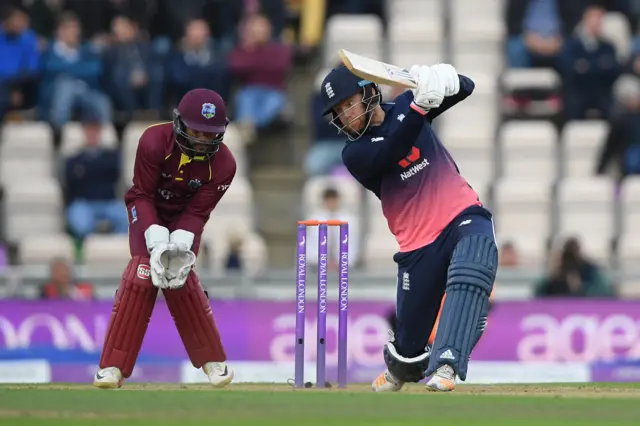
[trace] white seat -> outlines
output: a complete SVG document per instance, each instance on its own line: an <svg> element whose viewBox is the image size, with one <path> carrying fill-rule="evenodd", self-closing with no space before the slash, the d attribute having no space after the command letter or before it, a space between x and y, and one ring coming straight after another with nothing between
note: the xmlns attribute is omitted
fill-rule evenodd
<svg viewBox="0 0 640 426"><path fill-rule="evenodd" d="M528 235L537 234L545 242L551 232L551 225L552 185L546 182L532 177L531 178L509 179L502 178L495 183L493 209L495 217L496 234L515 235L519 234Z"/></svg>
<svg viewBox="0 0 640 426"><path fill-rule="evenodd" d="M266 243L263 237L254 232L249 232L242 235L236 235L242 239L242 244L239 255L242 266L242 273L250 276L254 276L258 275L266 270L268 262L268 256ZM230 253L230 233L215 239L211 239L207 241L208 252L206 260L212 270L222 273L225 268L225 262ZM199 256L204 260L204 256Z"/></svg>
<svg viewBox="0 0 640 426"><path fill-rule="evenodd" d="M326 25L325 38L324 58L323 63L324 66L332 66L340 61L337 52L341 49L345 49L375 59L381 60L383 54L382 50L383 28L380 17L376 15L365 15L337 14L329 18Z"/></svg>
<svg viewBox="0 0 640 426"><path fill-rule="evenodd" d="M562 170L564 176L590 176L595 175L598 158L606 140L607 134L609 130L609 126L606 121L598 120L587 120L585 121L570 121L564 126L561 137L561 144L563 164Z"/></svg>
<svg viewBox="0 0 640 426"><path fill-rule="evenodd" d="M501 177L527 177L551 181L557 176L557 132L551 123L547 121L519 121L513 120L502 125L500 129Z"/></svg>
<svg viewBox="0 0 640 426"><path fill-rule="evenodd" d="M131 259L129 245L129 239L127 235L111 234L104 235L100 234L92 234L85 239L83 247L84 264L92 267L92 269L110 271L123 271Z"/></svg>
<svg viewBox="0 0 640 426"><path fill-rule="evenodd" d="M560 181L558 185L558 207L559 211L558 232L560 237L577 236L584 245L587 254L595 257L602 261L608 260L614 230L615 186L612 179L598 176L585 178L567 178Z"/></svg>
<svg viewBox="0 0 640 426"><path fill-rule="evenodd" d="M367 271L372 272L380 271L386 274L394 273L397 268L397 264L393 260L393 256L398 252L399 248L394 236L388 229L377 228L366 235L363 247L363 262Z"/></svg>
<svg viewBox="0 0 640 426"><path fill-rule="evenodd" d="M620 190L620 209L621 213L620 218L621 219L620 228L621 236L632 236L640 241L640 176L634 175L626 177L622 182Z"/></svg>
<svg viewBox="0 0 640 426"><path fill-rule="evenodd" d="M635 233L626 233L621 236L618 242L617 253L620 267L624 270L638 271L640 268L640 234L633 232Z"/></svg>
<svg viewBox="0 0 640 426"><path fill-rule="evenodd" d="M249 181L247 178L240 176L236 176L224 195L216 207L214 211L216 214L225 215L234 215L250 219L253 215L253 208L254 204L253 197L253 190Z"/></svg>
<svg viewBox="0 0 640 426"><path fill-rule="evenodd" d="M604 17L602 23L602 37L614 45L617 54L617 58L620 62L624 62L628 59L630 52L632 34L628 19L623 13L617 12L607 12Z"/></svg>
<svg viewBox="0 0 640 426"><path fill-rule="evenodd" d="M63 211L62 192L59 184L52 178L39 180L11 181L5 187L4 212L6 233L9 241L18 241L28 236L60 233L63 229Z"/></svg>
<svg viewBox="0 0 640 426"><path fill-rule="evenodd" d="M460 173L469 183L474 188L478 185L482 185L494 178L494 169L493 150L489 148L483 149L479 149L476 147L455 145L446 148L454 160L458 168Z"/></svg>
<svg viewBox="0 0 640 426"><path fill-rule="evenodd" d="M48 264L54 259L61 258L69 261L73 261L75 257L74 252L74 245L71 238L67 234L60 233L56 234L32 235L21 239L19 243L19 252L20 264L25 265L35 265Z"/></svg>
<svg viewBox="0 0 640 426"><path fill-rule="evenodd" d="M557 72L550 68L530 69L523 68L521 69L511 69L505 70L500 79L501 85L506 92L511 92L524 89L555 90L559 88L561 84L561 79Z"/></svg>
<svg viewBox="0 0 640 426"><path fill-rule="evenodd" d="M541 233L536 233L534 229L529 230L525 228L526 234L520 230L513 233L503 232L496 230L496 239L498 247L507 242L511 242L514 246L519 256L519 263L521 267L542 267L546 266L548 255L546 236ZM496 227L500 221L496 218Z"/></svg>
<svg viewBox="0 0 640 426"><path fill-rule="evenodd" d="M52 132L50 127L47 123L37 122L23 122L21 123L7 123L3 125L0 142L0 158L4 159L11 158L22 158L27 159L36 157L40 158L53 159L53 150Z"/></svg>
<svg viewBox="0 0 640 426"><path fill-rule="evenodd" d="M22 158L0 157L0 181L4 184L10 184L14 182L29 180L30 181L38 181L42 179L50 179L55 176L54 169L54 162L50 159L42 157L26 158Z"/></svg>
<svg viewBox="0 0 640 426"><path fill-rule="evenodd" d="M435 16L426 17L418 15L411 15L413 16L401 19L392 19L389 23L389 38L391 45L395 48L400 48L402 43L410 43L441 42L442 38L442 20ZM398 66L409 66L406 64L401 64Z"/></svg>

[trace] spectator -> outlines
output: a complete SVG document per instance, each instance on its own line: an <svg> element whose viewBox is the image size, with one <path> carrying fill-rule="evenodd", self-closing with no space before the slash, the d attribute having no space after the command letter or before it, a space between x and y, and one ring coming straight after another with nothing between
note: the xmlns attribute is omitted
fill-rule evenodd
<svg viewBox="0 0 640 426"><path fill-rule="evenodd" d="M99 147L101 125L95 122L85 122L83 126L85 137L85 147L80 153L68 159L65 166L65 176L66 194L69 204L67 210L67 220L72 234L81 241L96 230L100 220L108 222L115 233L124 234L128 233L128 218L126 209L123 203L116 195L116 190L119 182L121 169L120 158L120 153L116 150Z"/></svg>
<svg viewBox="0 0 640 426"><path fill-rule="evenodd" d="M358 243L360 241L359 224L357 218L342 207L340 193L334 187L327 187L322 194L322 206L319 210L312 212L310 216L315 220L336 220L347 221L349 224L349 265L353 265L359 262L360 251ZM331 269L337 270L339 263L339 246L340 236L338 227L329 227L328 243L329 243L328 249L329 257L328 264ZM317 227L314 229L310 229L307 235L307 259L310 264L317 265L318 232Z"/></svg>
<svg viewBox="0 0 640 426"><path fill-rule="evenodd" d="M25 11L15 6L7 6L1 11L0 38L0 124L6 113L11 109L28 107L35 103L36 86L40 56L38 49L37 35L29 27L29 18Z"/></svg>
<svg viewBox="0 0 640 426"><path fill-rule="evenodd" d="M113 43L106 51L104 57L105 74L110 96L114 102L117 109L126 111L129 120L136 110L146 109L158 111L162 109L163 91L163 69L154 56L150 45L141 40L138 24L126 15L119 15L112 21Z"/></svg>
<svg viewBox="0 0 640 426"><path fill-rule="evenodd" d="M601 6L590 6L585 11L583 19L576 31L574 36L567 40L562 55L562 63L561 68L563 77L565 114L567 120L576 120L591 117L594 111L598 117L609 117L613 103L612 86L622 71L622 67L617 61L615 47L609 42L602 38L602 22L605 12Z"/></svg>
<svg viewBox="0 0 640 426"><path fill-rule="evenodd" d="M237 232L230 232L228 236L228 245L229 249L225 263L225 267L227 271L240 271L243 269L242 260L242 249L244 244L244 240L241 234Z"/></svg>
<svg viewBox="0 0 640 426"><path fill-rule="evenodd" d="M614 88L621 107L619 112L613 116L610 121L609 132L601 153L596 170L597 174L606 174L609 165L615 165L619 175L623 177L632 174L640 174L640 79L634 76L626 75L616 81Z"/></svg>
<svg viewBox="0 0 640 426"><path fill-rule="evenodd" d="M506 54L508 66L514 68L543 67L555 67L563 42L563 34L570 33L576 22L574 6L564 4L569 3L575 4L580 2L566 2L559 0L509 0L506 9L506 17L508 33L507 48Z"/></svg>
<svg viewBox="0 0 640 426"><path fill-rule="evenodd" d="M270 22L263 15L253 15L241 27L241 38L240 43L232 52L230 56L230 65L233 76L242 86L237 92L234 100L236 109L235 118L243 132L243 136L250 142L254 137L256 130L264 129L274 121L285 109L287 100L285 90L287 77L292 65L292 53L289 47L277 41L272 40L272 31Z"/></svg>
<svg viewBox="0 0 640 426"><path fill-rule="evenodd" d="M225 61L226 51L223 45L213 40L210 36L210 31L207 23L200 18L189 22L185 29L184 37L180 45L170 56L168 68L168 77L173 93L177 99L181 98L184 94L193 89L202 87L217 91L224 99L228 99L229 81L229 74L227 65Z"/></svg>
<svg viewBox="0 0 640 426"><path fill-rule="evenodd" d="M609 297L613 296L612 288L603 275L597 265L584 257L578 239L570 238L564 243L559 257L556 252L552 257L552 265L550 274L539 282L535 292L538 297L556 296L561 297Z"/></svg>
<svg viewBox="0 0 640 426"><path fill-rule="evenodd" d="M55 39L45 52L42 59L43 67L43 81L40 88L40 111L45 120L49 121L57 132L72 118L72 114L77 110L84 116L98 117L100 122L105 123L111 121L111 107L109 99L102 91L100 81L102 74L102 63L97 51L90 43L83 43L81 36L81 27L77 17L70 13L65 13L60 16Z"/></svg>
<svg viewBox="0 0 640 426"><path fill-rule="evenodd" d="M85 300L90 300L94 298L94 290L92 284L85 282L75 282L72 277L71 269L67 261L64 259L57 258L52 261L50 265L50 279L40 289L40 298L49 300L58 299Z"/></svg>
<svg viewBox="0 0 640 426"><path fill-rule="evenodd" d="M520 265L519 256L514 244L510 240L501 245L499 259L499 267L510 268L517 267Z"/></svg>

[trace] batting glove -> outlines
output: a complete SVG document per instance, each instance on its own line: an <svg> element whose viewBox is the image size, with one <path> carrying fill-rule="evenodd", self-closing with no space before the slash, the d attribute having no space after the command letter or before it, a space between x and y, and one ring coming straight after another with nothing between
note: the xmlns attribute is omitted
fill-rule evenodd
<svg viewBox="0 0 640 426"><path fill-rule="evenodd" d="M441 63L430 67L431 69L437 73L440 80L444 82L445 90L445 97L452 96L458 94L460 87L460 81L459 76L456 70L452 65L448 64Z"/></svg>
<svg viewBox="0 0 640 426"><path fill-rule="evenodd" d="M413 103L423 111L427 111L434 108L438 108L443 101L445 96L445 81L441 80L441 73L437 73L428 66L414 66L410 70L410 74L416 78L417 82L417 88L413 89L414 97Z"/></svg>

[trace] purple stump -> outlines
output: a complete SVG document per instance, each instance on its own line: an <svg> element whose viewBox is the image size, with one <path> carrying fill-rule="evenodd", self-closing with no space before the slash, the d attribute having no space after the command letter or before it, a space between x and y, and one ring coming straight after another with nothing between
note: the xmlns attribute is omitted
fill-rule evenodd
<svg viewBox="0 0 640 426"><path fill-rule="evenodd" d="M340 248L339 271L339 314L338 337L338 388L345 388L347 381L347 329L348 307L348 270L349 266L348 253L348 224L344 223L340 225Z"/></svg>
<svg viewBox="0 0 640 426"><path fill-rule="evenodd" d="M295 350L295 376L294 387L299 388L304 388L304 348L305 326L306 283L306 225L298 224L297 255L297 272L296 295L296 318L295 335L296 339Z"/></svg>
<svg viewBox="0 0 640 426"><path fill-rule="evenodd" d="M327 278L328 256L328 225L322 222L318 227L318 296L317 327L317 363L316 386L324 389L326 382L326 320L327 298Z"/></svg>

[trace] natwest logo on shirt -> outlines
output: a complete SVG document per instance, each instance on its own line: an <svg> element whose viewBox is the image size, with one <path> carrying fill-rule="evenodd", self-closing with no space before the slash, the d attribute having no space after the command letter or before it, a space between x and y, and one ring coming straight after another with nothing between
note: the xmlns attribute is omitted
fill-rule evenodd
<svg viewBox="0 0 640 426"><path fill-rule="evenodd" d="M398 163L402 168L407 169L406 171L400 174L400 176L403 181L410 178L414 176L429 165L429 161L425 158L420 162L416 162L420 159L421 153L418 147L413 147L409 155L408 155Z"/></svg>

